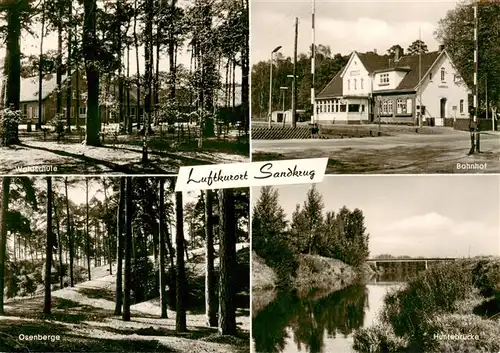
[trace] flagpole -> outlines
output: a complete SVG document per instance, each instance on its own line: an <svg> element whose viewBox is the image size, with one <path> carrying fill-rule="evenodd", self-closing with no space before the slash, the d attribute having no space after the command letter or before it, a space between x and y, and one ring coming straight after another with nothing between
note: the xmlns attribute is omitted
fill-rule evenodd
<svg viewBox="0 0 500 353"><path fill-rule="evenodd" d="M476 134L476 139L475 148L476 152L480 152L480 140L479 127L478 108L479 104L478 75L478 0L476 0L474 4L474 71L474 104L474 118Z"/></svg>
<svg viewBox="0 0 500 353"><path fill-rule="evenodd" d="M315 78L315 0L312 0L312 35L311 58L311 103L312 111L311 120L311 124L314 124L316 121L316 111L315 92L314 88Z"/></svg>
<svg viewBox="0 0 500 353"><path fill-rule="evenodd" d="M419 26L419 83L420 81L419 90L419 105L420 109L419 114L419 118L418 125L419 123L419 128L422 128L423 123L422 108L422 88L421 59L422 48L421 33L421 29Z"/></svg>

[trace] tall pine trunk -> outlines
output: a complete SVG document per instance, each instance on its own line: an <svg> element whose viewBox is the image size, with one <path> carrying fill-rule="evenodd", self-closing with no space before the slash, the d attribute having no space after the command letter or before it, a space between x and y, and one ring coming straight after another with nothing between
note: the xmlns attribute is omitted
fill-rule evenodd
<svg viewBox="0 0 500 353"><path fill-rule="evenodd" d="M165 261L165 228L164 211L165 213L164 204L164 179L160 177L159 186L159 248L159 268L160 292L161 314L161 318L167 318L167 305L166 286Z"/></svg>
<svg viewBox="0 0 500 353"><path fill-rule="evenodd" d="M123 236L124 218L125 196L125 178L120 178L120 182L119 201L117 213L117 266L116 277L117 275L116 284L116 296L115 315L121 315L122 311L123 291L122 285L123 277L122 269L123 263L123 245L124 241Z"/></svg>
<svg viewBox="0 0 500 353"><path fill-rule="evenodd" d="M59 119L61 118L60 114L62 113L62 72L63 74L62 65L62 25L61 20L62 14L60 9L59 14L59 23L57 24L58 40L57 38L58 45L57 49L56 70L56 86L57 84L56 93L56 114L57 114L56 118Z"/></svg>
<svg viewBox="0 0 500 353"><path fill-rule="evenodd" d="M214 240L213 235L213 216L212 212L213 204L212 205L213 199L212 190L205 190L205 260L206 264L205 275L205 301L206 317L208 326L213 327L217 327L217 302L215 290L214 254L214 248L213 244Z"/></svg>
<svg viewBox="0 0 500 353"><path fill-rule="evenodd" d="M127 79L126 90L127 88L126 97L126 101L127 109L126 107L127 115L127 124L126 128L127 134L132 134L132 121L131 112L130 85L130 47L128 41L127 43Z"/></svg>
<svg viewBox="0 0 500 353"><path fill-rule="evenodd" d="M219 263L219 271L220 275L219 282L219 308L218 329L220 334L225 335L232 335L236 334L235 299L234 282L234 278L236 263L236 249L234 203L233 193L231 189L219 189L220 228Z"/></svg>
<svg viewBox="0 0 500 353"><path fill-rule="evenodd" d="M130 321L131 288L131 264L132 242L132 178L127 176L126 181L126 207L125 238L125 263L124 290L123 321Z"/></svg>
<svg viewBox="0 0 500 353"><path fill-rule="evenodd" d="M45 274L45 280L44 307L43 311L46 315L51 313L51 284L52 252L53 245L52 222L52 181L51 177L47 177L47 202L46 212L47 217L46 242Z"/></svg>
<svg viewBox="0 0 500 353"><path fill-rule="evenodd" d="M59 257L59 273L60 287L62 290L63 286L63 275L62 254L62 246L60 230L60 219L56 202L54 202L54 213L56 225L57 237L57 242Z"/></svg>
<svg viewBox="0 0 500 353"><path fill-rule="evenodd" d="M68 179L66 176L65 181L65 190L66 202L67 224L67 234L69 245L69 259L70 265L69 263L70 279L70 286L73 287L74 285L74 274L73 270L74 256L74 248L73 239L71 231L70 216L69 210L68 187Z"/></svg>
<svg viewBox="0 0 500 353"><path fill-rule="evenodd" d="M184 244L183 209L183 197L182 192L176 192L176 332L183 332L187 331L186 322L186 279L184 257Z"/></svg>
<svg viewBox="0 0 500 353"><path fill-rule="evenodd" d="M171 26L169 33L169 39L168 43L169 43L168 51L169 59L170 81L170 98L175 100L176 94L176 75L175 52L175 39L173 33L173 26L175 25L172 21ZM173 14L175 10L177 0L171 0L171 13Z"/></svg>
<svg viewBox="0 0 500 353"><path fill-rule="evenodd" d="M6 84L6 91L5 108L9 108L18 111L20 107L20 99L21 55L20 47L21 25L21 10L22 2L16 2L7 7L7 25L6 56L3 75L7 77ZM4 135L2 141L2 145L8 146L19 142L18 123L12 123L4 127Z"/></svg>
<svg viewBox="0 0 500 353"><path fill-rule="evenodd" d="M42 6L42 18L40 38L40 45L39 64L38 71L39 77L38 88L38 92L42 92L43 78L43 64L42 66L43 58L43 47L45 31L45 18L44 11L45 1L43 1ZM35 128L36 130L40 130L42 125L43 105L42 95L40 93L38 96L38 117L37 122Z"/></svg>
<svg viewBox="0 0 500 353"><path fill-rule="evenodd" d="M73 85L72 70L71 48L72 44L72 31L71 26L68 26L68 37L67 41L68 51L67 72L67 76L66 81L67 79L66 103L66 131L71 133L71 118L72 96L72 83ZM72 3L69 6L69 15L71 19L72 13Z"/></svg>
<svg viewBox="0 0 500 353"><path fill-rule="evenodd" d="M96 27L96 13L97 11L96 0L84 0L84 15L83 38L83 49L86 67L87 85L87 105L86 144L92 146L100 146L100 138L99 134L101 126L101 121L99 113L99 72L96 60L97 50L97 40L95 31Z"/></svg>
<svg viewBox="0 0 500 353"><path fill-rule="evenodd" d="M89 222L89 203L88 199L89 189L89 179L87 178L85 179L86 183L86 239L87 257L87 261L88 279L90 282L91 278L91 272L90 253L90 243Z"/></svg>
<svg viewBox="0 0 500 353"><path fill-rule="evenodd" d="M137 31L137 14L138 16L137 0L134 0L134 21L133 32L134 42L136 57L137 83L136 81L137 87L137 102L136 117L136 121L137 131L140 131L140 116L141 98L140 91L141 93L140 87L141 85L140 78L139 53L139 45Z"/></svg>
<svg viewBox="0 0 500 353"><path fill-rule="evenodd" d="M0 218L0 314L3 315L4 313L4 283L6 255L7 243L7 218L9 203L11 177L2 177L2 198Z"/></svg>

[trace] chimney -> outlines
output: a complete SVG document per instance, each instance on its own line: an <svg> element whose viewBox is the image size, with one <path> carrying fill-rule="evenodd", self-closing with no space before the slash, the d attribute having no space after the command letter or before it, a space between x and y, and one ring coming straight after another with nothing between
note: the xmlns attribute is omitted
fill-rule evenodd
<svg viewBox="0 0 500 353"><path fill-rule="evenodd" d="M397 63L399 61L400 55L400 51L399 47L396 47L395 50L394 58L394 62Z"/></svg>
<svg viewBox="0 0 500 353"><path fill-rule="evenodd" d="M373 53L377 54L377 49L373 49Z"/></svg>
<svg viewBox="0 0 500 353"><path fill-rule="evenodd" d="M439 45L439 53L440 53L445 49L445 45Z"/></svg>

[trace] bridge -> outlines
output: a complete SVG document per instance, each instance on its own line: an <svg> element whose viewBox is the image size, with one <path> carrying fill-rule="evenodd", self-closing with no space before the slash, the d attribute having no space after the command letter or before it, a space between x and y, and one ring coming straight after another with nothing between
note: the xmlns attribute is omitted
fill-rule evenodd
<svg viewBox="0 0 500 353"><path fill-rule="evenodd" d="M425 263L425 268L427 271L428 267L428 263L431 262L453 262L459 259L457 258L448 258L450 257L443 258L439 258L435 257L437 258L379 258L367 259L366 262L369 263L374 263L376 267L377 267L379 263L407 263L416 262Z"/></svg>

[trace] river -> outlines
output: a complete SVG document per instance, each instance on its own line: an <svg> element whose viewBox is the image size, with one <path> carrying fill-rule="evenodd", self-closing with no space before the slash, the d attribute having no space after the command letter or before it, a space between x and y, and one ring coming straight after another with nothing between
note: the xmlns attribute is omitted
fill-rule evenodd
<svg viewBox="0 0 500 353"><path fill-rule="evenodd" d="M354 284L320 299L312 300L301 298L289 293L280 293L278 298L255 316L252 328L254 352L277 353L356 353L353 347L353 332L357 329L371 326L377 323L378 317L383 307L383 301L387 292L402 286L404 282L393 280L389 281L381 279L358 284Z"/></svg>

